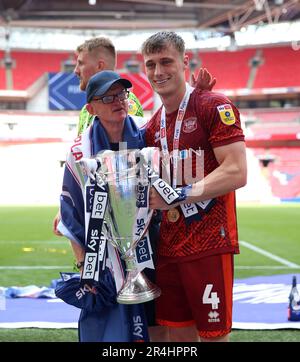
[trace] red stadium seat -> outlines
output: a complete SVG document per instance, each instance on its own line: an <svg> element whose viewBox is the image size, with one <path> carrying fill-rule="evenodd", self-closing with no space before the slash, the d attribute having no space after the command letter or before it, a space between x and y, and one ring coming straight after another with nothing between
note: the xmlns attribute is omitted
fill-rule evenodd
<svg viewBox="0 0 300 362"><path fill-rule="evenodd" d="M263 56L263 63L258 69L253 88L262 88L285 87L291 87L300 85L300 52L292 49L292 47L275 47L273 48L264 48L262 56Z"/></svg>
<svg viewBox="0 0 300 362"><path fill-rule="evenodd" d="M250 62L257 52L255 48L232 51L200 51L198 55L199 60L202 67L206 67L217 79L216 90L221 89L233 90L247 87L251 69ZM299 71L300 63L300 51L295 51L289 47L275 47L271 48L261 48L263 63L258 67L254 81L253 88L285 87L300 86L300 75ZM19 90L25 90L31 85L43 74L47 72L58 72L62 70L62 65L63 61L68 59L70 55L68 52L12 51L11 56L15 63L13 70L13 79L14 89ZM121 71L126 71L126 61L132 59L132 52L123 52L118 54L117 61L117 69ZM5 76L5 70L2 65L0 68L0 89L6 89ZM141 54L137 54L134 58L141 63L141 70L144 71L143 62ZM4 52L0 50L0 59L3 59ZM194 57L190 52L190 58Z"/></svg>
<svg viewBox="0 0 300 362"><path fill-rule="evenodd" d="M300 196L300 171L299 167L300 161L300 148L286 148L282 148L258 149L253 149L257 157L264 155L270 155L274 156L274 161L269 163L265 169L261 163L262 170L264 168L264 173L268 179L270 183L272 190L273 195L280 198L289 199L295 198Z"/></svg>
<svg viewBox="0 0 300 362"><path fill-rule="evenodd" d="M13 77L13 88L17 90L25 90L35 82L39 77L48 72L58 72L62 70L62 65L63 61L68 59L70 54L66 52L62 53L44 52L22 51L12 51L11 56L15 64L12 69ZM5 74L5 69L2 67L0 67L0 89L6 89ZM3 58L3 50L0 54L0 58Z"/></svg>

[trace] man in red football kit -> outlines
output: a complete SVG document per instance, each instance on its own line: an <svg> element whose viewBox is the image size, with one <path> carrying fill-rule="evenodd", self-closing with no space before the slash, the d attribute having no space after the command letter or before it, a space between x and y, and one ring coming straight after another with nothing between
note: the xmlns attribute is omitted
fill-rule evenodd
<svg viewBox="0 0 300 362"><path fill-rule="evenodd" d="M161 341L198 341L200 336L200 341L228 341L232 323L233 254L239 252L237 233L235 198L234 190L245 185L247 172L244 136L241 128L238 109L223 95L191 88L185 81L185 71L188 67L188 57L185 53L184 40L174 32L160 32L153 35L144 42L142 49L147 76L153 88L159 95L163 104L147 125L146 136L147 146L160 147L164 158L165 175L170 175L154 182L150 196L150 208L164 210L161 224L157 266L157 283L163 293L157 300L156 318L158 323L164 326ZM189 175L184 174L182 183L179 179L180 161L186 161L193 154L192 166L190 170L193 174L197 173L195 158L195 151L200 154L199 149L203 152L203 177L196 182L185 182ZM167 162L171 153L171 162Z"/></svg>

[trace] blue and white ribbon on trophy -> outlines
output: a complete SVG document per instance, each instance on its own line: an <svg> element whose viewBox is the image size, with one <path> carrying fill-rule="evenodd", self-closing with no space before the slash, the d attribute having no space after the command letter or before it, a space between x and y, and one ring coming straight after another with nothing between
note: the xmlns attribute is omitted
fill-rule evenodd
<svg viewBox="0 0 300 362"><path fill-rule="evenodd" d="M100 177L96 177L96 172L99 166L97 159L81 159L79 162L83 172L88 178L85 185L85 201L86 223L88 227L86 231L86 251L82 276L82 284L91 284L92 280L97 280L99 271L105 269L105 254L107 239L107 232L104 221L105 213L108 203L108 189L104 182ZM146 268L154 269L153 259L152 256L153 252L151 246L148 229L146 232L149 222L149 185L137 184L137 200L136 205L138 209L135 223L133 226L132 235L133 241L139 238L143 235L134 249L135 258L138 271L142 271ZM117 290L121 288L122 284L118 281L125 279L120 275L116 278Z"/></svg>

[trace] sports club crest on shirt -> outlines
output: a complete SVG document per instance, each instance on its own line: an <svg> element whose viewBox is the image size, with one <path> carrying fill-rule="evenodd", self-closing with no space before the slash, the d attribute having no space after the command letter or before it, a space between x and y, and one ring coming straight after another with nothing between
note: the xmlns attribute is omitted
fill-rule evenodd
<svg viewBox="0 0 300 362"><path fill-rule="evenodd" d="M222 122L223 123L226 125L232 125L235 123L236 119L232 108L230 104L225 104L223 105L217 106L218 111Z"/></svg>
<svg viewBox="0 0 300 362"><path fill-rule="evenodd" d="M188 118L183 121L183 126L182 131L185 133L190 133L194 132L197 128L197 118L195 117L190 117L192 118Z"/></svg>

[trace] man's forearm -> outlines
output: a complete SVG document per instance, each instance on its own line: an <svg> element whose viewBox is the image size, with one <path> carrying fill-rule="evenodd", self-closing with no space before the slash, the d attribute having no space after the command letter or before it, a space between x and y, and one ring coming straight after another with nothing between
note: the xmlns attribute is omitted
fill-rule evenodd
<svg viewBox="0 0 300 362"><path fill-rule="evenodd" d="M217 197L226 194L239 188L244 186L246 182L246 169L243 167L230 166L222 165L202 180L192 185L192 188L187 192L187 196L186 203L193 203L202 201Z"/></svg>
<svg viewBox="0 0 300 362"><path fill-rule="evenodd" d="M85 252L84 248L81 246L76 242L72 240L70 240L71 245L72 247L73 253L76 259L77 264L78 263L83 261L84 260Z"/></svg>

